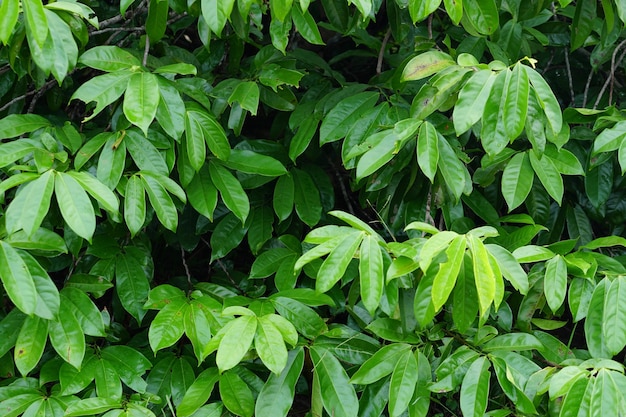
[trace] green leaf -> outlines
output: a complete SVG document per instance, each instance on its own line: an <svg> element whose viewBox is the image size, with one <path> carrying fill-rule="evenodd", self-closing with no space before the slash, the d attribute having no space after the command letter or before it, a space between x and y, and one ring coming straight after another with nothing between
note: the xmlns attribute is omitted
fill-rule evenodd
<svg viewBox="0 0 626 417"><path fill-rule="evenodd" d="M296 212L302 221L306 224L311 227L315 226L320 220L322 211L322 207L320 197L320 193L311 176L307 171L296 169L291 170L294 181L295 188L294 195L294 200Z"/></svg>
<svg viewBox="0 0 626 417"><path fill-rule="evenodd" d="M124 383L130 388L139 393L145 393L147 384L141 377L147 370L151 368L151 362L142 354L133 348L122 345L116 345L114 346L109 346L101 350L101 356L103 360L112 366L115 372Z"/></svg>
<svg viewBox="0 0 626 417"><path fill-rule="evenodd" d="M226 408L235 415L243 417L251 417L254 413L254 397L249 387L237 373L230 371L232 372L226 372L220 377L219 388L220 396Z"/></svg>
<svg viewBox="0 0 626 417"><path fill-rule="evenodd" d="M504 277L514 286L516 290L523 294L527 294L529 289L529 283L527 274L512 254L504 248L498 245L488 244L485 246L490 253L496 260L499 267Z"/></svg>
<svg viewBox="0 0 626 417"><path fill-rule="evenodd" d="M90 241L95 231L95 215L92 204L84 189L73 177L66 173L60 172L56 172L56 177L54 182L55 194L59 208L64 219L68 226L79 236Z"/></svg>
<svg viewBox="0 0 626 417"><path fill-rule="evenodd" d="M217 368L210 368L205 370L199 375L186 392L182 400L176 409L177 416L182 417L187 417L192 415L203 405L207 402L216 384L220 377Z"/></svg>
<svg viewBox="0 0 626 417"><path fill-rule="evenodd" d="M224 165L232 169L246 173L274 177L283 175L287 173L286 168L277 160L271 157L250 150L236 149L232 149L228 160L224 162Z"/></svg>
<svg viewBox="0 0 626 417"><path fill-rule="evenodd" d="M545 266L544 291L547 302L553 312L556 312L564 302L567 289L567 266L564 259L560 255L556 255L555 257L546 262Z"/></svg>
<svg viewBox="0 0 626 417"><path fill-rule="evenodd" d="M538 158L534 151L529 151L530 163L537 176L552 198L560 205L563 196L564 190L563 180L561 175L550 158L544 155L541 159Z"/></svg>
<svg viewBox="0 0 626 417"><path fill-rule="evenodd" d="M89 49L82 54L77 62L92 68L107 72L112 72L125 69L129 69L135 66L141 66L141 62L133 55L120 47L105 45L101 45Z"/></svg>
<svg viewBox="0 0 626 417"><path fill-rule="evenodd" d="M214 232L211 236L210 242L212 247L211 262L212 262L225 256L238 246L242 241L248 229L248 226L242 224L233 213L229 213L220 221L216 227Z"/></svg>
<svg viewBox="0 0 626 417"><path fill-rule="evenodd" d="M460 332L466 332L474 321L477 315L479 307L477 294L473 274L473 265L466 256L467 261L464 261L463 267L460 271L454 290L453 294L452 315L454 323Z"/></svg>
<svg viewBox="0 0 626 417"><path fill-rule="evenodd" d="M499 18L498 9L495 0L463 0L463 8L466 15L471 24L480 34L489 35L495 32L499 27Z"/></svg>
<svg viewBox="0 0 626 417"><path fill-rule="evenodd" d="M479 239L472 235L468 235L468 246L472 254L473 268L479 302L481 317L489 309L490 305L495 298L496 290L496 277L490 263L489 255L483 243Z"/></svg>
<svg viewBox="0 0 626 417"><path fill-rule="evenodd" d="M412 0L408 2L409 12L413 23L419 22L425 19L434 12L435 12L441 3L441 0Z"/></svg>
<svg viewBox="0 0 626 417"><path fill-rule="evenodd" d="M205 164L197 173L189 184L186 190L189 201L193 208L201 214L213 222L213 214L217 205L218 195L217 189L213 183L207 166Z"/></svg>
<svg viewBox="0 0 626 417"><path fill-rule="evenodd" d="M20 330L26 317L26 316L17 309L13 308L0 322L0 331L6 336L0 340L0 357L4 357L15 344Z"/></svg>
<svg viewBox="0 0 626 417"><path fill-rule="evenodd" d="M46 343L48 335L48 325L46 320L36 316L27 316L21 328L16 341L14 352L14 357L15 365L24 377L33 370L42 356Z"/></svg>
<svg viewBox="0 0 626 417"><path fill-rule="evenodd" d="M350 262L355 255L357 250L363 239L365 234L362 232L350 234L343 238L322 264L318 272L316 282L316 290L323 293L329 291L341 278L344 274Z"/></svg>
<svg viewBox="0 0 626 417"><path fill-rule="evenodd" d="M501 185L502 193L511 212L525 201L532 187L534 177L534 173L527 153L521 152L515 155L508 163L503 172Z"/></svg>
<svg viewBox="0 0 626 417"><path fill-rule="evenodd" d="M148 8L148 12L146 20L146 34L148 35L150 42L155 43L159 42L162 38L164 36L167 25L168 14L169 8L169 4L167 0L154 0L149 2Z"/></svg>
<svg viewBox="0 0 626 417"><path fill-rule="evenodd" d="M2 16L0 23L0 42L6 45L8 42L12 32L18 20L19 12L19 0L8 0L3 2L0 6L0 16Z"/></svg>
<svg viewBox="0 0 626 417"><path fill-rule="evenodd" d="M320 143L321 145L338 140L346 136L351 127L371 109L375 106L379 98L379 93L375 92L362 92L346 98L342 100L333 107L324 118L320 127Z"/></svg>
<svg viewBox="0 0 626 417"><path fill-rule="evenodd" d="M133 175L128 179L125 190L124 211L124 219L131 233L131 236L135 236L142 228L145 222L146 211L145 192L142 180L139 175Z"/></svg>
<svg viewBox="0 0 626 417"><path fill-rule="evenodd" d="M13 163L38 150L30 141L25 141L16 140L6 143L0 145L0 167L4 167Z"/></svg>
<svg viewBox="0 0 626 417"><path fill-rule="evenodd" d="M593 206L598 209L605 205L611 193L613 186L613 170L613 164L609 161L608 161L598 166L594 167L587 171L584 181L586 195Z"/></svg>
<svg viewBox="0 0 626 417"><path fill-rule="evenodd" d="M39 0L23 0L22 3L27 33L34 39L40 48L43 48L47 38L53 34L49 35L48 26L48 22L42 2Z"/></svg>
<svg viewBox="0 0 626 417"><path fill-rule="evenodd" d="M7 232L12 233L22 228L28 236L32 236L38 229L49 210L51 198L54 187L54 180L53 171L47 171L36 179L21 187L17 195L9 205L7 210L5 219Z"/></svg>
<svg viewBox="0 0 626 417"><path fill-rule="evenodd" d="M279 220L282 221L286 220L292 213L294 206L295 191L293 178L291 174L280 176L276 182L273 197L273 205L274 211Z"/></svg>
<svg viewBox="0 0 626 417"><path fill-rule="evenodd" d="M463 5L462 0L443 0L446 12L454 24L457 25L460 23L463 13Z"/></svg>
<svg viewBox="0 0 626 417"><path fill-rule="evenodd" d="M69 405L65 412L65 416L69 417L84 416L103 413L111 409L121 407L121 401L118 399L97 397L80 400Z"/></svg>
<svg viewBox="0 0 626 417"><path fill-rule="evenodd" d="M219 38L227 20L230 16L234 5L235 0L202 0L201 3L202 16L213 33L215 33Z"/></svg>
<svg viewBox="0 0 626 417"><path fill-rule="evenodd" d="M505 124L504 115L504 111L508 95L507 86L512 74L510 70L506 69L498 74L494 81L490 94L483 111L481 134L481 142L486 152L490 155L496 155L503 151L511 139L508 134Z"/></svg>
<svg viewBox="0 0 626 417"><path fill-rule="evenodd" d="M139 127L143 132L147 137L149 127L156 114L160 99L159 85L157 77L151 73L145 72L139 72L134 74L129 78L123 104L123 110L126 117L131 123Z"/></svg>
<svg viewBox="0 0 626 417"><path fill-rule="evenodd" d="M524 70L521 63L518 62L513 69L508 75L505 87L506 91L503 112L504 125L505 125L507 136L511 142L522 133L525 124L528 105L528 100L530 88L528 76Z"/></svg>
<svg viewBox="0 0 626 417"><path fill-rule="evenodd" d="M184 324L185 332L193 347L194 352L199 363L204 359L204 348L209 342L211 338L211 323L207 315L212 314L209 312L204 312L208 310L203 303L193 300L184 317Z"/></svg>
<svg viewBox="0 0 626 417"><path fill-rule="evenodd" d="M539 350L543 349L543 344L533 335L526 333L510 333L497 336L486 343L482 347L483 350L489 352L504 350L505 351Z"/></svg>
<svg viewBox="0 0 626 417"><path fill-rule="evenodd" d="M86 172L68 171L67 174L76 180L84 190L88 192L93 198L97 200L104 209L112 213L118 212L119 208L119 201L116 195L104 184L92 175Z"/></svg>
<svg viewBox="0 0 626 417"><path fill-rule="evenodd" d="M406 344L399 343L395 343L383 347L375 353L355 372L350 381L354 384L363 385L369 385L385 377L393 372L398 362L408 352L410 352L411 346Z"/></svg>
<svg viewBox="0 0 626 417"><path fill-rule="evenodd" d="M623 350L626 345L626 280L622 275L613 280L605 295L605 302L603 314L602 327L605 342L608 349L612 355L616 355Z"/></svg>
<svg viewBox="0 0 626 417"><path fill-rule="evenodd" d="M563 117L559 103L550 87L543 77L535 70L527 66L523 66L523 68L527 73L530 82L536 95L536 97L544 111L545 115L554 135L558 135L562 128L563 122Z"/></svg>
<svg viewBox="0 0 626 417"><path fill-rule="evenodd" d="M29 133L50 125L50 121L44 117L34 114L10 114L0 120L0 137L4 139L16 137L20 136L25 133Z"/></svg>
<svg viewBox="0 0 626 417"><path fill-rule="evenodd" d="M576 2L576 7L572 23L571 40L571 50L577 49L583 46L586 40L592 31L592 22L596 17L597 2L588 0L584 0Z"/></svg>
<svg viewBox="0 0 626 417"><path fill-rule="evenodd" d="M363 239L360 248L359 255L360 253L359 268L361 297L365 306L372 315L377 308L382 298L385 281L385 275L383 271L383 261L382 254L378 239L371 235L366 235Z"/></svg>
<svg viewBox="0 0 626 417"><path fill-rule="evenodd" d="M304 365L304 352L301 346L289 352L288 357L287 364L279 375L271 373L258 395L255 406L255 415L258 417L286 417L293 404L295 392L295 387Z"/></svg>
<svg viewBox="0 0 626 417"><path fill-rule="evenodd" d="M456 134L461 135L467 131L480 120L484 110L496 77L496 74L489 70L479 70L472 75L460 90L458 98L453 111L453 120ZM456 3L461 3L457 0Z"/></svg>
<svg viewBox="0 0 626 417"><path fill-rule="evenodd" d="M88 335L104 337L106 335L104 322L100 311L86 293L79 289L72 287L65 287L62 291L61 296L62 302L70 306L69 310L72 311L79 323L83 332Z"/></svg>
<svg viewBox="0 0 626 417"><path fill-rule="evenodd" d="M242 316L234 320L234 321L222 338L217 352L216 363L221 372L225 371L234 367L241 361L250 348L256 332L257 324L257 318L253 316Z"/></svg>
<svg viewBox="0 0 626 417"><path fill-rule="evenodd" d="M446 248L452 240L456 238L458 234L451 231L444 231L435 234L426 241L421 250L419 258L420 268L425 272L428 270L434 258ZM414 225L412 224L408 226Z"/></svg>
<svg viewBox="0 0 626 417"><path fill-rule="evenodd" d="M157 108L156 117L157 121L166 133L173 138L178 141L185 130L185 106L180 94L173 84L163 77L157 77L158 81L160 97L159 104ZM164 70L169 66L159 67ZM160 72L158 68L155 72Z"/></svg>
<svg viewBox="0 0 626 417"><path fill-rule="evenodd" d="M314 45L325 45L315 20L308 10L303 10L299 4L295 4L291 9L291 16L295 25L296 29L305 40Z"/></svg>
<svg viewBox="0 0 626 417"><path fill-rule="evenodd" d="M314 369L314 373L319 380L323 405L328 413L337 417L356 417L358 414L358 400L354 388L350 383L348 376L338 360L333 354L325 349L314 346L310 348L310 354Z"/></svg>
<svg viewBox="0 0 626 417"><path fill-rule="evenodd" d="M18 309L26 314L30 315L35 312L37 303L37 292L36 287L30 272L26 264L20 255L12 246L0 239L0 276L5 290L11 301Z"/></svg>
<svg viewBox="0 0 626 417"><path fill-rule="evenodd" d="M73 93L70 100L78 99L86 103L96 102L96 105L91 115L83 119L83 123L89 121L101 112L104 108L118 99L124 92L128 86L128 82L133 73L129 71L120 71L95 77L84 83Z"/></svg>
<svg viewBox="0 0 626 417"><path fill-rule="evenodd" d="M460 401L461 410L464 416L470 417L482 417L486 411L489 393L490 378L491 374L489 371L490 364L486 357L482 356L473 362L465 375L461 386Z"/></svg>
<svg viewBox="0 0 626 417"><path fill-rule="evenodd" d="M125 310L129 312L139 323L147 312L142 308L149 294L150 286L147 277L141 265L131 253L129 255L127 247L127 253L117 257L115 267L116 289L119 298Z"/></svg>
<svg viewBox="0 0 626 417"><path fill-rule="evenodd" d="M441 71L446 68L455 64L455 63L451 56L441 51L432 50L420 54L410 60L406 65L402 73L402 81L413 81L423 79Z"/></svg>
<svg viewBox="0 0 626 417"><path fill-rule="evenodd" d="M290 298L279 296L271 300L278 313L292 323L298 331L300 333L307 338L313 339L328 330L326 324L323 320L314 310L297 300Z"/></svg>
<svg viewBox="0 0 626 417"><path fill-rule="evenodd" d="M148 336L149 343L151 348L155 354L161 349L171 346L181 338L184 332L184 324L183 320L189 308L189 304L183 299L176 299L171 302L161 309L150 325Z"/></svg>
<svg viewBox="0 0 626 417"><path fill-rule="evenodd" d="M438 167L446 185L456 199L458 200L466 187L466 179L470 176L466 176L467 172L467 169L464 164L460 161L453 148L444 137L438 134L438 142L439 156Z"/></svg>
<svg viewBox="0 0 626 417"><path fill-rule="evenodd" d="M550 146L545 149L545 154L550 157L559 172L565 175L577 175L584 176L585 172L581 165L581 164L577 157L571 152L563 148L559 149Z"/></svg>
<svg viewBox="0 0 626 417"><path fill-rule="evenodd" d="M298 156L305 152L305 151L311 142L317 130L319 123L318 118L312 116L306 118L299 126L289 145L289 157L294 163Z"/></svg>
<svg viewBox="0 0 626 417"><path fill-rule="evenodd" d="M256 82L252 81L246 82L239 82L228 99L228 104L231 104L235 102L239 103L242 109L248 110L252 115L256 116L259 102L259 88Z"/></svg>
<svg viewBox="0 0 626 417"><path fill-rule="evenodd" d="M59 313L59 318L49 322L48 328L51 344L61 358L76 368L80 369L86 349L85 338L81 327L72 310L70 305L62 302Z"/></svg>
<svg viewBox="0 0 626 417"><path fill-rule="evenodd" d="M141 175L143 186L148 196L150 202L161 224L169 230L175 232L178 225L178 213L172 199L164 186L151 175Z"/></svg>
<svg viewBox="0 0 626 417"><path fill-rule="evenodd" d="M281 333L270 319L265 316L259 318L255 338L255 348L261 360L269 370L279 375L286 366L288 357L286 348Z"/></svg>
<svg viewBox="0 0 626 417"><path fill-rule="evenodd" d="M214 184L219 191L225 205L244 223L249 213L250 205L247 195L243 189L240 182L225 168L221 165L213 161L209 162L209 171Z"/></svg>
<svg viewBox="0 0 626 417"><path fill-rule="evenodd" d="M439 265L439 269L433 281L432 294L433 305L437 312L447 300L454 287L460 270L463 264L466 246L466 240L464 236L457 236L450 242L446 251L447 261Z"/></svg>
<svg viewBox="0 0 626 417"><path fill-rule="evenodd" d="M125 168L126 154L126 146L124 142L117 142L117 137L114 136L109 137L100 154L96 170L96 178L110 189L115 189L119 183Z"/></svg>
<svg viewBox="0 0 626 417"><path fill-rule="evenodd" d="M418 364L415 355L409 350L404 353L402 357L400 357L395 366L392 373L389 389L389 410L390 416L399 416L407 409L412 398L418 381Z"/></svg>

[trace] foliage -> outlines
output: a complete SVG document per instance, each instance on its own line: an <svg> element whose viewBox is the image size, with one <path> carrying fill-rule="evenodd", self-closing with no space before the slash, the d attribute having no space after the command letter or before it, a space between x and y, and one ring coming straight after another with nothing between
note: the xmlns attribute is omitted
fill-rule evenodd
<svg viewBox="0 0 626 417"><path fill-rule="evenodd" d="M5 416L310 416L614 416L626 414L625 348L626 344L626 186L626 114L622 110L624 74L626 3L622 1L466 0L200 0L124 0L120 2L0 0L0 415Z"/></svg>

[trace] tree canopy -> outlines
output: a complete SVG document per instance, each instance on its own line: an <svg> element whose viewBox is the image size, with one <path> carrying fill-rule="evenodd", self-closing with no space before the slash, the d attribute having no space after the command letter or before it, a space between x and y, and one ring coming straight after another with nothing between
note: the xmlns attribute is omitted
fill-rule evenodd
<svg viewBox="0 0 626 417"><path fill-rule="evenodd" d="M625 105L626 2L614 0L167 0L80 1L0 0L0 415L7 417L119 416L136 417L241 417L610 416L626 415L626 118Z"/></svg>

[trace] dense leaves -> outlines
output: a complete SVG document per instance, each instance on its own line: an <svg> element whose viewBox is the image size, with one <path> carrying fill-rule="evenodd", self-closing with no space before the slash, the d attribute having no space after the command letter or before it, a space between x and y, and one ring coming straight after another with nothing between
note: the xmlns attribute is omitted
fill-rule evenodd
<svg viewBox="0 0 626 417"><path fill-rule="evenodd" d="M241 0L81 2L69 1L1 0L0 17L0 415L9 417L116 416L338 416L614 416L626 414L626 234L625 225L626 120L623 95L625 6L622 1L407 0Z"/></svg>

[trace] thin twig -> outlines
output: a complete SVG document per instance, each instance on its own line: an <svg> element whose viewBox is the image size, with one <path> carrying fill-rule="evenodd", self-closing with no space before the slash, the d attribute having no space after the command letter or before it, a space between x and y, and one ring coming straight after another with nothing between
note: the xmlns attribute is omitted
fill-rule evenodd
<svg viewBox="0 0 626 417"><path fill-rule="evenodd" d="M588 95L591 82L594 74L594 70L592 69L589 74L587 80L584 91L583 97L582 108L585 108L587 103Z"/></svg>
<svg viewBox="0 0 626 417"><path fill-rule="evenodd" d="M185 251L181 244L180 251L181 249L181 260L184 268L188 283L190 289L194 286L193 285L191 281L191 276L190 272L185 256Z"/></svg>
<svg viewBox="0 0 626 417"><path fill-rule="evenodd" d="M609 99L609 106L611 105L612 99L612 88L614 80L614 75L615 67L614 69L616 52L624 45L626 45L626 40L623 40L615 50L613 54L612 61L611 73L607 79L602 87L594 104L593 109L595 110L599 104L601 98L609 85L610 83L611 87ZM626 55L626 50L618 57L618 61L622 61L622 60Z"/></svg>
<svg viewBox="0 0 626 417"><path fill-rule="evenodd" d="M112 32L123 32L127 31L131 32L138 31L143 31L146 29L143 27L109 27L111 28L99 29L101 30L96 30L90 33L90 35L98 35L103 33Z"/></svg>
<svg viewBox="0 0 626 417"><path fill-rule="evenodd" d="M33 95L38 91L34 90L26 93L11 100L1 107L0 108L0 112L2 112L8 108L12 105L17 102L25 99Z"/></svg>
<svg viewBox="0 0 626 417"><path fill-rule="evenodd" d="M147 63L150 47L150 41L148 36L146 36L145 39L145 46L142 64L144 67L148 64Z"/></svg>
<svg viewBox="0 0 626 417"><path fill-rule="evenodd" d="M567 69L568 82L570 91L570 95L571 105L574 105L575 99L575 95L574 91L572 74L570 65L569 54L566 48L564 50L565 59L566 71Z"/></svg>
<svg viewBox="0 0 626 417"><path fill-rule="evenodd" d="M392 33L391 28L389 28L386 33L383 39L382 43L378 56L376 71L377 74L381 74L384 55L385 50L388 42Z"/></svg>

